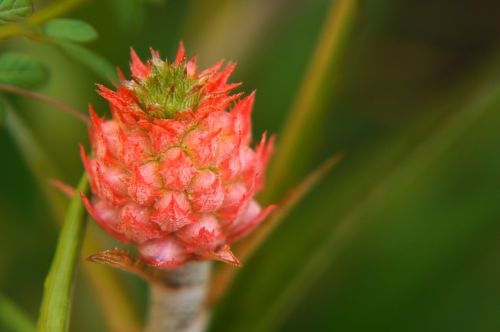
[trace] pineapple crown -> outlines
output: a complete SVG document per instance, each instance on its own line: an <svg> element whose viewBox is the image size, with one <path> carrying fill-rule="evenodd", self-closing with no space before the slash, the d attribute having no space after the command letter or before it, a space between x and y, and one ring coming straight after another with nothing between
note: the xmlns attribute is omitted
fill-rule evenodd
<svg viewBox="0 0 500 332"><path fill-rule="evenodd" d="M229 64L223 69L224 60L203 71L197 72L196 57L188 59L185 54L183 43L181 41L176 57L172 63L168 59L162 60L158 52L151 49L151 58L143 63L132 48L130 68L132 76L130 80L126 80L122 72L118 71L121 83L116 92L98 84L100 94L122 112L128 105L129 111L124 113L135 113L134 120L145 119L175 119L192 116L196 113L201 117L213 111L227 109L229 103L239 98L241 93L229 95L229 92L240 85L240 83L226 83L229 77L235 68L235 64ZM130 100L134 101L132 108Z"/></svg>
<svg viewBox="0 0 500 332"><path fill-rule="evenodd" d="M126 86L134 93L142 110L155 118L172 118L178 112L191 110L196 111L200 101L202 93L203 78L195 76L193 72L187 70L185 60L180 63L178 61L171 64L167 58L164 62L156 52L152 51L152 59L149 64L148 75L144 79L140 77L125 82Z"/></svg>

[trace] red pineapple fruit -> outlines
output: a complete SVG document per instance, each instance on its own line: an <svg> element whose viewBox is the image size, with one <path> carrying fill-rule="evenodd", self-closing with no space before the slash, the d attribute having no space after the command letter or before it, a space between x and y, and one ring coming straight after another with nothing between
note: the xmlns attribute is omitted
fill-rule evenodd
<svg viewBox="0 0 500 332"><path fill-rule="evenodd" d="M187 59L181 44L174 62L163 61L157 52L151 50L151 59L144 63L131 51L131 80L126 80L120 72L121 81L115 92L99 85L99 94L109 101L112 115L110 121L98 117L90 106L91 123L89 132L94 154L87 156L81 148L82 159L90 180L92 192L92 199L83 198L88 211L103 229L120 241L137 245L141 260L152 266L165 269L178 267L189 261L215 259L238 265L239 261L230 250L230 244L246 235L260 223L274 206L262 209L252 196L263 187L263 176L272 147L272 140L267 143L265 133L256 149L251 148L251 122L250 115L254 100L254 93L244 97L229 92L239 85L226 83L235 66L231 64L224 67L222 61L203 71L197 71L195 58Z"/></svg>

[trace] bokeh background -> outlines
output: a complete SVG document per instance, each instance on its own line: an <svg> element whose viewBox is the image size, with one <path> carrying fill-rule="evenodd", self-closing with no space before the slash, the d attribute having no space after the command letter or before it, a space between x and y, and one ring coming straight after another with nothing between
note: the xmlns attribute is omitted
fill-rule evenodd
<svg viewBox="0 0 500 332"><path fill-rule="evenodd" d="M491 0L466 1L438 0L411 1L389 0L358 0L338 52L321 85L322 91L301 126L305 128L294 142L294 158L289 162L285 179L273 189L274 201L328 157L341 150L345 157L292 212L244 268L214 316L212 331L500 331L500 2ZM88 1L66 16L83 19L95 27L100 37L87 47L126 70L131 46L144 58L151 46L172 59L180 39L203 67L223 58L239 63L232 80L244 82L242 91L258 90L253 116L255 137L266 131L277 134L279 151L282 130L300 90L308 86L304 81L333 2L328 0L226 0L182 1L111 0ZM0 124L0 289L32 317L37 316L44 280L52 259L59 230L35 175L10 130ZM34 138L52 159L60 179L75 186L82 171L78 150L79 142L87 143L85 126L58 110L26 98L10 97ZM50 68L50 80L36 90L85 110L90 102L104 115L107 106L95 93L95 83L104 80L49 45L19 38L1 42L1 50L17 50L36 56ZM106 331L104 320L85 276L78 274L71 331ZM140 315L145 315L146 285L138 278L120 272L117 276L124 282ZM42 8L51 1L35 1L36 8Z"/></svg>

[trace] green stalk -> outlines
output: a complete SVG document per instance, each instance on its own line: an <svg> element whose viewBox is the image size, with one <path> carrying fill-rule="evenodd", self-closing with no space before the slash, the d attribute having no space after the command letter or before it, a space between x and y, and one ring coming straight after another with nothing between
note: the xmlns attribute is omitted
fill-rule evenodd
<svg viewBox="0 0 500 332"><path fill-rule="evenodd" d="M329 12L305 77L302 83L282 132L279 136L279 143L272 161L271 169L268 178L264 200L274 199L277 194L290 175L291 166L302 158L303 149L299 148L302 142L314 129L311 125L314 118L325 111L326 93L331 89L332 77L336 77L339 71L340 60L345 51L346 41L354 21L356 10L356 0L337 0L332 2Z"/></svg>
<svg viewBox="0 0 500 332"><path fill-rule="evenodd" d="M62 332L68 330L71 310L72 296L77 265L79 258L84 235L86 215L79 193L85 193L88 188L88 181L85 175L83 176L77 188L77 192L72 198L67 211L63 227L60 234L58 243L52 264L44 285L44 290L38 323L38 330L42 332Z"/></svg>

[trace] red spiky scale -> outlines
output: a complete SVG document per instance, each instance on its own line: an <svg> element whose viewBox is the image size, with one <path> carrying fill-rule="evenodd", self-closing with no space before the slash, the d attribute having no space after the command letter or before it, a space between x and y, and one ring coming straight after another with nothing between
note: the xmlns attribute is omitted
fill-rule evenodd
<svg viewBox="0 0 500 332"><path fill-rule="evenodd" d="M176 67L180 65L185 59L185 50L183 42L180 42L177 54L173 63L174 66Z"/></svg>
<svg viewBox="0 0 500 332"><path fill-rule="evenodd" d="M235 128L233 129L237 132L240 132L245 144L249 143L251 139L251 120L250 122L251 111L253 107L255 98L255 91L248 96L240 100L234 107L231 112L235 118L234 124Z"/></svg>
<svg viewBox="0 0 500 332"><path fill-rule="evenodd" d="M241 93L229 94L240 83L227 83L235 67L234 63L223 68L223 60L201 72L197 70L195 58L187 59L182 43L172 64L162 60L158 52L151 50L151 60L142 62L132 48L131 63L132 80L127 81L119 70L121 82L115 91L98 85L98 93L110 103L112 119L105 120L96 115L92 107L89 108L91 123L89 132L94 154L88 157L81 147L82 160L89 176L93 195L91 200L81 196L89 212L102 228L120 241L136 244L143 261L152 266L165 269L177 267L191 260L217 259L234 265L241 265L228 246L247 234L272 210L273 206L262 209L252 197L262 187L264 171L272 148L272 139L268 143L264 134L256 149L251 147L251 123L250 116L256 93L240 99Z"/></svg>
<svg viewBox="0 0 500 332"><path fill-rule="evenodd" d="M159 195L158 199L154 205L154 211L151 217L152 221L159 225L160 228L166 232L174 232L191 223L191 217L192 210L188 199L184 193L180 192L167 192Z"/></svg>
<svg viewBox="0 0 500 332"><path fill-rule="evenodd" d="M273 211L276 207L275 205L271 205L262 210L258 204L254 201L250 201L248 206L241 215L239 215L230 229L231 234L228 238L228 241L233 242L238 240L242 238L252 231L263 219Z"/></svg>
<svg viewBox="0 0 500 332"><path fill-rule="evenodd" d="M133 78L138 78L144 80L146 79L150 72L151 68L149 65L145 65L140 59L133 48L130 52L131 53L131 57L132 63L131 61L130 67L132 74Z"/></svg>
<svg viewBox="0 0 500 332"><path fill-rule="evenodd" d="M166 151L162 157L161 162L160 173L163 180L163 185L171 189L176 190L183 191L187 189L193 177L197 171L191 160L181 148L174 147Z"/></svg>
<svg viewBox="0 0 500 332"><path fill-rule="evenodd" d="M120 209L120 219L122 222L123 231L124 235L135 243L143 243L153 239L163 238L163 233L158 226L150 222L150 209L144 207L132 202L129 202Z"/></svg>

